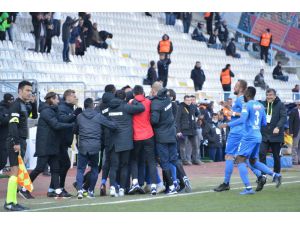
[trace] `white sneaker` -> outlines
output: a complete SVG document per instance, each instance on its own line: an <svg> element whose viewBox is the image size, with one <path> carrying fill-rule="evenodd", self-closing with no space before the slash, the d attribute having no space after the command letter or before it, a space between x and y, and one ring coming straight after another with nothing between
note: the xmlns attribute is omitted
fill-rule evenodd
<svg viewBox="0 0 300 225"><path fill-rule="evenodd" d="M120 197L123 197L124 195L124 190L125 189L121 188L119 189L119 193L118 193Z"/></svg>
<svg viewBox="0 0 300 225"><path fill-rule="evenodd" d="M110 196L113 197L118 197L118 195L114 186L111 186L110 189Z"/></svg>
<svg viewBox="0 0 300 225"><path fill-rule="evenodd" d="M81 190L79 190L77 194L77 198L80 200L83 199L83 191Z"/></svg>

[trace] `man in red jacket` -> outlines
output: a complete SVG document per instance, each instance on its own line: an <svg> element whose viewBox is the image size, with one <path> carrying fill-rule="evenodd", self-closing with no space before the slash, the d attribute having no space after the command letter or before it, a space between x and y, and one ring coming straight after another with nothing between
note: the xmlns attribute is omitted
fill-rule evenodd
<svg viewBox="0 0 300 225"><path fill-rule="evenodd" d="M138 164L141 159L145 158L147 168L148 166L151 183L151 195L156 195L157 191L156 186L157 181L156 172L156 167L154 147L154 133L150 122L151 108L151 101L144 96L144 91L142 86L136 85L133 90L134 98L139 102L144 105L145 111L141 113L137 114L133 116L133 129L134 149L131 153L131 164L132 186L130 190L129 189L129 194L133 194L137 192L144 193L144 190L139 186L138 175ZM144 157L140 156L144 155Z"/></svg>

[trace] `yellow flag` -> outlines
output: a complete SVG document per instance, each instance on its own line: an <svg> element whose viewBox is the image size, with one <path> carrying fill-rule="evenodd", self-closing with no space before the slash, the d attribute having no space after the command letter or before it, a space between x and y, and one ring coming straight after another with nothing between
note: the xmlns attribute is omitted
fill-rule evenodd
<svg viewBox="0 0 300 225"><path fill-rule="evenodd" d="M24 187L30 192L34 191L33 190L33 187L32 182L30 178L27 170L25 166L21 156L19 154L18 159L19 166L18 175L18 184L23 187Z"/></svg>

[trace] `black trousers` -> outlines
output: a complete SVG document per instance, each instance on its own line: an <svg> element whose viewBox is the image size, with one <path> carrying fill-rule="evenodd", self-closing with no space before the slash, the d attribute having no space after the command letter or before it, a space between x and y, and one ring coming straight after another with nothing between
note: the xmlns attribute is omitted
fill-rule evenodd
<svg viewBox="0 0 300 225"><path fill-rule="evenodd" d="M281 169L281 164L280 160L281 156L280 157L281 143L279 142L271 142L267 141L269 142L262 142L260 146L260 151L259 156L260 162L266 164L266 157L268 149L270 149L271 148L274 160L274 172L276 173L280 173Z"/></svg>
<svg viewBox="0 0 300 225"><path fill-rule="evenodd" d="M47 37L45 42L44 51L45 52L50 53L51 52L52 44L52 38L51 37L49 38Z"/></svg>
<svg viewBox="0 0 300 225"><path fill-rule="evenodd" d="M109 150L108 146L104 151L105 151L105 158L102 168L102 179L108 180L107 179L109 175L110 170L110 166L111 154L112 150Z"/></svg>
<svg viewBox="0 0 300 225"><path fill-rule="evenodd" d="M0 170L2 170L5 166L7 163L8 153L7 149L6 140L4 139L5 140L1 140L0 143Z"/></svg>
<svg viewBox="0 0 300 225"><path fill-rule="evenodd" d="M118 169L120 172L120 188L125 188L127 183L128 175L128 167L130 156L130 150L120 152L116 152L114 148L111 151L110 170L109 175L110 181L110 185L116 187L117 187L117 175Z"/></svg>
<svg viewBox="0 0 300 225"><path fill-rule="evenodd" d="M195 91L202 90L203 83L194 83L194 85Z"/></svg>
<svg viewBox="0 0 300 225"><path fill-rule="evenodd" d="M68 153L68 146L67 146L64 144L60 144L60 152L58 158L59 156L59 186L60 188L64 188L65 184L65 182L68 170L70 169L71 164L70 159ZM50 188L54 189L54 185L51 181Z"/></svg>
<svg viewBox="0 0 300 225"><path fill-rule="evenodd" d="M51 184L54 186L51 188L56 189L60 188L59 183L59 174L60 170L59 165L59 156L57 155L53 155L49 156L37 157L37 164L35 168L30 174L30 178L32 182L35 180L40 173L44 172L45 167L48 163L49 164L51 173Z"/></svg>
<svg viewBox="0 0 300 225"><path fill-rule="evenodd" d="M141 154L144 154L144 159L146 163L146 166L148 166L151 183L157 184L156 169L156 165L154 147L154 140L153 136L152 138L144 140L138 141L134 141L134 148L131 152L131 174L133 179L138 179L136 178L141 177L138 173L138 166Z"/></svg>
<svg viewBox="0 0 300 225"><path fill-rule="evenodd" d="M6 32L4 31L5 32L1 31L0 32L0 41L5 41L6 39Z"/></svg>
<svg viewBox="0 0 300 225"><path fill-rule="evenodd" d="M264 58L266 64L268 61L268 53L269 47L261 46L261 50L260 54L262 61Z"/></svg>

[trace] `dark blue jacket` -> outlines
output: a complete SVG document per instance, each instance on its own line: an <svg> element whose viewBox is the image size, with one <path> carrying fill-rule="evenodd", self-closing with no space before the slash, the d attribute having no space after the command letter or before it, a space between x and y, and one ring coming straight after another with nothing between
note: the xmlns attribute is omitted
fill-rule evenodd
<svg viewBox="0 0 300 225"><path fill-rule="evenodd" d="M59 117L59 121L65 123L71 123L75 122L76 118L77 117L73 114L74 112L74 105L66 103L67 102L63 101L58 105ZM72 128L62 131L60 136L61 138L62 144L67 146L71 146L73 141L73 129Z"/></svg>

